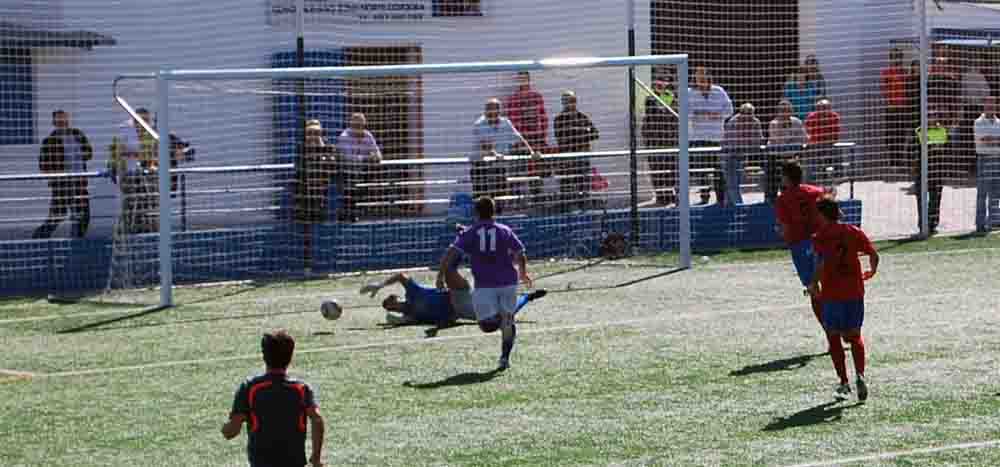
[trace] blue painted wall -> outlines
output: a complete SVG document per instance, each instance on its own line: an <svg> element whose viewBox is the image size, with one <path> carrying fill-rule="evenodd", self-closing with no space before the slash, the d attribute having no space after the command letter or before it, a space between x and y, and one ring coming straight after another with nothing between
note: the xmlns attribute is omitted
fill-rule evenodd
<svg viewBox="0 0 1000 467"><path fill-rule="evenodd" d="M287 278L303 274L302 226L283 224L276 226L248 229L226 229L175 233L174 271L177 283L185 283L277 277ZM438 219L374 223L318 225L312 231L312 271L326 273L427 266L435 264L455 234L451 224ZM111 268L112 246L110 238L100 239L59 239L0 242L0 296L30 295L98 290L106 286ZM630 220L628 211L612 211L605 216L598 212L527 217L519 216L501 219L518 231L532 259L585 253L596 255L602 232L630 232ZM705 207L692 209L692 240L695 251L774 246L780 245L771 205L757 204L731 208ZM673 209L640 210L641 234L639 248L644 252L677 250L677 212ZM135 235L128 250L135 278L150 286L158 281L157 234ZM841 202L846 222L860 226L862 205L858 200Z"/></svg>

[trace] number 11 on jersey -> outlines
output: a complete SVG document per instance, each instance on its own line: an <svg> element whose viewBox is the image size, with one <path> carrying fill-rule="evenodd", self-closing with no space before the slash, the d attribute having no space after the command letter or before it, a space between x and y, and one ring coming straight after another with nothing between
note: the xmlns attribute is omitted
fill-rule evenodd
<svg viewBox="0 0 1000 467"><path fill-rule="evenodd" d="M483 228L479 229L478 232L480 243L480 251L484 253L492 253L496 251L496 227L487 229ZM488 245L487 242L487 236L488 238Z"/></svg>

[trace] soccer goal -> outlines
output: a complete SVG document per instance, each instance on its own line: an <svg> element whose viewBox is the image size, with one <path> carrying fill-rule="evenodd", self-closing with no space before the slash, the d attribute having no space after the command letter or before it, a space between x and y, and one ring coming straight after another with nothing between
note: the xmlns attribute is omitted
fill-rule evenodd
<svg viewBox="0 0 1000 467"><path fill-rule="evenodd" d="M690 266L690 223L687 134L687 90L679 87L674 105L676 144L641 150L636 100L642 81L632 80L636 69L670 67L679 82L687 82L687 55L650 56L562 58L500 62L216 70L163 70L155 75L155 118L156 132L171 143L157 145L157 166L172 168L155 172L157 203L145 203L145 216L159 220L155 229L115 237L128 251L143 247L158 258L156 271L119 268L133 280L140 272L158 278L161 306L172 305L174 284L265 277L306 277L323 274L433 266L454 235L455 224L472 223L472 200L482 195L495 198L500 219L520 231L532 258L589 258L661 253L671 267ZM671 177L675 205L639 208L660 196L649 177ZM650 159L671 159L673 163L654 167Z"/></svg>

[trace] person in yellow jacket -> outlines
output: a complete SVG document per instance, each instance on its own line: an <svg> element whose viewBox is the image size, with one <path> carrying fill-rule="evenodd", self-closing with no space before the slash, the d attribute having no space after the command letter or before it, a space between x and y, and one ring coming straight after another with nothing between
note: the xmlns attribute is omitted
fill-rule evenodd
<svg viewBox="0 0 1000 467"><path fill-rule="evenodd" d="M930 124L927 131L928 153L928 203L929 233L932 235L936 234L940 219L940 210L943 187L944 163L951 146L952 133L955 128L938 113L932 113L929 118ZM915 176L915 196L917 201L918 215L917 222L918 228L922 217L923 206L920 171L917 169ZM923 139L922 128L917 128L915 139L918 143L922 143Z"/></svg>
<svg viewBox="0 0 1000 467"><path fill-rule="evenodd" d="M121 214L122 226L127 233L154 232L158 230L158 181L157 177L158 159L158 147L156 139L139 124L136 120L132 119L119 126L119 134L114 137L109 148L110 155L108 165L112 180L119 185L122 195ZM153 125L150 111L140 107L135 113L148 124Z"/></svg>

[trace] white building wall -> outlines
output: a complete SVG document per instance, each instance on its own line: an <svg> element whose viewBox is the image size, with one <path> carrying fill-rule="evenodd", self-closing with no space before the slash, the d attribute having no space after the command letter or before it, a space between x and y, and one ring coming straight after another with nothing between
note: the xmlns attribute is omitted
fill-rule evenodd
<svg viewBox="0 0 1000 467"><path fill-rule="evenodd" d="M118 74L153 72L161 68L269 67L272 52L295 50L294 29L268 25L268 0L219 0L210 2L189 0L83 0L44 2L50 8L28 8L41 0L0 0L0 13L18 12L20 20L63 24L64 29L86 29L115 37L118 45L90 50L62 49L36 52L38 141L50 131L49 113L58 106L73 111L75 125L85 130L97 149L92 167L103 166L111 139L127 116L113 103L111 83ZM484 0L484 17L430 18L421 22L309 24L306 35L306 49L407 44L421 46L424 63L515 59L583 55L611 56L627 54L625 0L574 0L567 2L528 0ZM866 134L864 112L872 89L877 89L877 75L888 39L912 33L910 0L801 0L799 21L801 55L817 53L837 109L843 113L852 138L861 138ZM174 94L171 127L198 146L198 165L241 164L270 157L271 96L244 92L248 89L268 90L268 82L249 83L216 83L214 88L199 94L181 90ZM513 89L508 76L475 77L461 83L448 76L424 77L425 157L460 155L472 146L471 125L481 112L483 100L497 94L506 95ZM544 96L550 119L559 112L559 93L568 87L578 90L582 110L590 114L602 132L601 149L627 148L627 90L624 70L567 70L535 75L534 83ZM3 146L2 173L34 172L37 168L38 146ZM637 53L649 53L649 1L636 0ZM123 84L123 93L133 105L155 108L153 84ZM95 195L113 196L116 190L108 183L96 180L91 186ZM38 182L35 195L44 196L48 188Z"/></svg>

